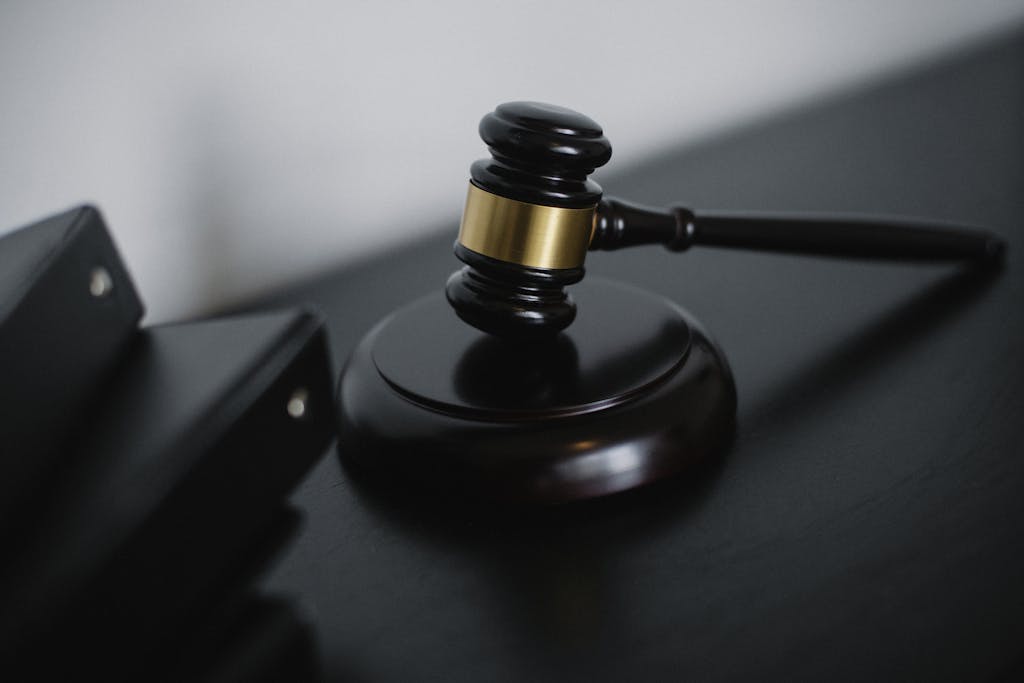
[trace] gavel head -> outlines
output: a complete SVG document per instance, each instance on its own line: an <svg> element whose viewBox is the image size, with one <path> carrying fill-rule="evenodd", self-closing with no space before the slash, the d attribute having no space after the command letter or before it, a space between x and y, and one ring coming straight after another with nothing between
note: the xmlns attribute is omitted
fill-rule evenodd
<svg viewBox="0 0 1024 683"><path fill-rule="evenodd" d="M500 105L480 121L479 132L493 156L473 163L468 195L454 254L466 265L450 277L445 288L448 300L461 319L483 331L511 339L531 340L554 336L576 318L575 304L563 288L582 279L586 252L593 234L595 210L603 191L588 175L609 160L612 150L599 125L584 115L565 108L535 102L513 102Z"/></svg>

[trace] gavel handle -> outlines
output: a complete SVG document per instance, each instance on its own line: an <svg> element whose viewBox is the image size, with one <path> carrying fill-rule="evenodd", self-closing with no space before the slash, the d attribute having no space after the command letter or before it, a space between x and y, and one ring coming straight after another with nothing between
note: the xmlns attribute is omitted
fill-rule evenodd
<svg viewBox="0 0 1024 683"><path fill-rule="evenodd" d="M672 251L682 251L694 245L701 245L826 256L917 261L943 261L966 260L996 262L1002 258L1006 248L1005 241L993 233L981 229L959 226L937 227L933 224L896 219L892 220L863 217L821 217L775 214L762 215L719 212L697 212L684 208L659 209L640 206L605 196L598 205L594 231L590 246L590 250L610 250L641 244L662 244Z"/></svg>

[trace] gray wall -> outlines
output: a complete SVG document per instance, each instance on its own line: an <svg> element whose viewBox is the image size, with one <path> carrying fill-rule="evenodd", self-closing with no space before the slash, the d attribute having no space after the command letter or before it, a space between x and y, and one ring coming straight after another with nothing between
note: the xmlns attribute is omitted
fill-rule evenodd
<svg viewBox="0 0 1024 683"><path fill-rule="evenodd" d="M0 231L85 199L100 204L149 305L151 322L178 317L401 242L461 210L469 162L485 154L474 129L480 116L502 100L539 99L578 108L602 123L616 150L612 163L619 169L667 144L683 143L955 49L1024 20L1024 2L1004 0L933 1L909 0L714 2L480 2L204 2L152 3L99 0L92 2L0 2Z"/></svg>

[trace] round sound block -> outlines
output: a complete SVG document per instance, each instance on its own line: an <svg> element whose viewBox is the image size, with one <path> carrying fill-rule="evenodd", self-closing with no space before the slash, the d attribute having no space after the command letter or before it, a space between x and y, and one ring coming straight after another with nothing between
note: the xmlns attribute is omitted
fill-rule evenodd
<svg viewBox="0 0 1024 683"><path fill-rule="evenodd" d="M572 327L548 341L528 344L507 342L476 330L458 319L441 293L422 298L382 321L362 340L343 370L339 390L339 451L342 458L432 492L519 501L557 502L605 495L633 488L674 474L721 451L732 437L737 399L731 373L721 352L689 314L665 299L621 284L593 277L573 289L580 313Z"/></svg>

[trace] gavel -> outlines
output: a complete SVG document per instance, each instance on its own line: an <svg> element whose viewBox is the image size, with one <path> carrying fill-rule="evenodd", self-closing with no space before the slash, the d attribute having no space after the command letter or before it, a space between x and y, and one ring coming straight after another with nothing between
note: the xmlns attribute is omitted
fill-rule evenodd
<svg viewBox="0 0 1024 683"><path fill-rule="evenodd" d="M474 327L506 339L535 340L550 338L573 323L577 306L564 288L582 280L587 250L614 250L635 245L660 244L675 252L700 245L839 257L917 261L975 261L993 265L1001 261L1007 245L1000 237L978 228L862 217L814 217L798 215L762 215L698 211L683 207L649 208L602 195L602 188L587 176L610 160L612 149L600 126L586 115L558 106L533 102L509 102L483 117L478 129L492 156L471 165L471 181L454 253L466 266L448 278L446 296L460 318Z"/></svg>
<svg viewBox="0 0 1024 683"><path fill-rule="evenodd" d="M723 455L735 431L737 396L734 379L724 352L694 316L668 298L596 276L583 282L586 252L658 243L678 252L697 244L834 256L935 261L968 259L990 267L999 263L1006 246L999 237L979 229L861 218L820 218L712 213L684 208L652 209L605 197L589 175L611 158L611 147L598 123L569 109L531 102L512 102L483 117L479 129L492 157L475 162L454 253L466 265L449 277L444 295L435 290L388 315L368 332L347 361L339 383L339 451L346 462L376 471L384 482L402 482L421 492L494 501L559 503L614 494L673 476ZM580 311L567 289L573 284Z"/></svg>

